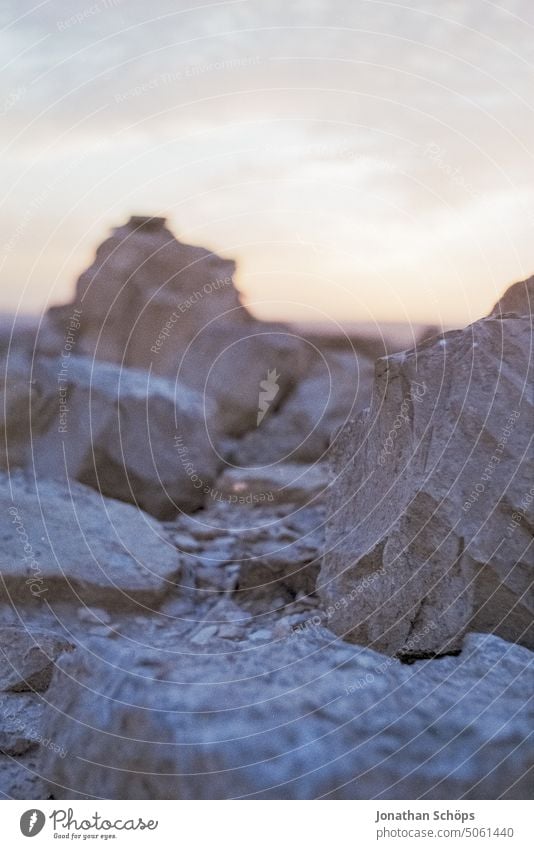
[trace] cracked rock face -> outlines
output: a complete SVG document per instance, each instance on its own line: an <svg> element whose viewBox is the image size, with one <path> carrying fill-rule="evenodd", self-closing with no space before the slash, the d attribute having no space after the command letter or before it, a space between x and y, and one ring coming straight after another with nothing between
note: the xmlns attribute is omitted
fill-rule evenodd
<svg viewBox="0 0 534 849"><path fill-rule="evenodd" d="M325 606L332 609L331 627L343 638L406 658L458 651L466 630L488 631L529 646L534 646L529 590L533 563L531 542L534 517L532 433L533 411L532 326L528 318L489 318L425 343L416 350L377 361L371 408L345 428L335 446L333 461L335 480L330 489L325 555L318 585Z"/></svg>
<svg viewBox="0 0 534 849"><path fill-rule="evenodd" d="M227 641L193 645L170 656L148 651L118 651L100 660L96 648L61 660L54 674L44 725L46 736L58 741L68 755L63 759L50 749L43 751L41 772L56 798L217 799L240 798L329 799L486 798L528 796L526 773L531 752L525 740L529 726L523 679L531 653L489 635L470 636L461 657L424 662L408 667L371 651L338 642L324 628L292 639L250 646L248 651L230 651Z"/></svg>
<svg viewBox="0 0 534 849"><path fill-rule="evenodd" d="M78 308L75 338L78 353L135 368L146 368L152 359L159 374L158 364L169 359L166 353L170 347L182 351L204 322L228 310L234 310L244 320L249 316L242 306L232 280L236 263L221 258L209 250L179 242L165 225L165 219L134 216L124 225L114 229L110 237L99 246L94 262L79 276L73 303L49 309L41 343L53 354L62 348L70 317ZM159 334L176 309L180 318L171 326L172 336L159 338ZM159 355L150 353L151 346L161 349Z"/></svg>
<svg viewBox="0 0 534 849"><path fill-rule="evenodd" d="M237 438L256 424L259 406L260 383L276 372L276 402L280 402L305 370L308 359L304 344L284 325L255 320L241 302L233 281L235 263L203 248L179 242L165 225L165 219L134 216L127 224L114 230L112 234L98 249L94 263L79 277L73 303L50 309L37 341L37 351L54 356L68 345L70 350L89 357L137 369L145 369L186 385L199 392L208 405L215 400L218 404L217 429Z"/></svg>
<svg viewBox="0 0 534 849"><path fill-rule="evenodd" d="M60 602L94 604L109 609L150 606L161 600L172 586L179 568L176 551L167 541L162 527L150 517L134 507L103 497L87 487L71 482L67 491L61 482L51 480L41 481L36 485L32 478L19 472L8 477L2 473L0 477L0 536L3 540L0 555L0 568L3 580L0 586L0 600L16 604L55 605Z"/></svg>

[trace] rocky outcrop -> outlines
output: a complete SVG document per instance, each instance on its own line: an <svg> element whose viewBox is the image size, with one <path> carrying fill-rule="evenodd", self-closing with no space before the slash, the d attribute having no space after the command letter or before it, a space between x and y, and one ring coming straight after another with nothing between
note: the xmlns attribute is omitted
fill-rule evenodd
<svg viewBox="0 0 534 849"><path fill-rule="evenodd" d="M107 609L134 608L149 608L160 601L174 584L179 568L177 553L166 540L162 527L152 518L131 506L103 497L87 487L70 481L68 488L52 480L39 480L36 484L32 477L19 473L9 476L0 473L0 535L3 541L0 553L0 600L15 604L55 605L66 601L76 604L95 604Z"/></svg>
<svg viewBox="0 0 534 849"><path fill-rule="evenodd" d="M326 607L332 611L329 625L343 638L406 658L459 651L466 630L492 631L506 639L533 646L532 615L528 590L532 575L532 537L534 497L532 466L532 325L527 318L489 318L424 343L417 350L378 360L371 408L346 427L333 449L334 484L330 488L326 548L318 586Z"/></svg>
<svg viewBox="0 0 534 849"><path fill-rule="evenodd" d="M219 403L218 427L235 437L256 425L262 383L272 373L277 405L295 383L307 364L304 346L285 326L255 320L241 302L233 281L235 263L202 248L179 242L165 226L165 219L135 216L124 226L117 228L98 249L94 263L80 276L72 303L49 310L38 340L38 350L56 357L66 350L133 368L144 369L187 385Z"/></svg>
<svg viewBox="0 0 534 849"><path fill-rule="evenodd" d="M356 651L320 628L283 641L256 645L248 651L232 651L229 640L194 646L186 653L165 654L147 650L110 652L106 658L99 658L100 644L91 644L85 652L60 659L49 693L44 733L69 753L65 759L46 749L39 769L57 798L216 799L241 798L266 799L445 799L528 798L529 718L523 679L532 655L493 636L470 636L462 656L422 662L410 668L365 648ZM213 650L224 651L224 664Z"/></svg>
<svg viewBox="0 0 534 849"><path fill-rule="evenodd" d="M534 310L534 276L523 281L517 282L508 288L500 300L494 306L491 314L498 317L504 314L511 314L528 316L532 317Z"/></svg>
<svg viewBox="0 0 534 849"><path fill-rule="evenodd" d="M373 372L372 360L353 351L348 353L327 349L321 350L314 344L309 369L285 401L279 410L270 416L261 427L252 429L235 447L231 455L233 462L242 465L253 465L292 462L313 462L324 459L333 434L349 419L358 413L368 405L371 393Z"/></svg>
<svg viewBox="0 0 534 849"><path fill-rule="evenodd" d="M22 466L30 467L39 478L63 478L86 483L109 497L133 503L159 518L168 518L180 510L191 510L201 505L221 463L216 449L217 433L217 409L214 402L203 403L200 395L188 387L133 369L120 368L116 365L92 361L84 357L71 356L60 360L41 356L32 363L19 361L17 366L10 364L5 384L6 403L4 423L4 468ZM212 421L211 434L207 430L205 415ZM179 452L182 445L187 455Z"/></svg>

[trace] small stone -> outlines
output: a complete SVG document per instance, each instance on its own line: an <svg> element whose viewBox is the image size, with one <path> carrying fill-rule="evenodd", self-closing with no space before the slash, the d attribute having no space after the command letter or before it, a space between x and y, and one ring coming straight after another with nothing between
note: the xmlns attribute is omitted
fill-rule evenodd
<svg viewBox="0 0 534 849"><path fill-rule="evenodd" d="M253 641L270 641L273 636L273 632L268 629L260 629L250 634L249 639Z"/></svg>

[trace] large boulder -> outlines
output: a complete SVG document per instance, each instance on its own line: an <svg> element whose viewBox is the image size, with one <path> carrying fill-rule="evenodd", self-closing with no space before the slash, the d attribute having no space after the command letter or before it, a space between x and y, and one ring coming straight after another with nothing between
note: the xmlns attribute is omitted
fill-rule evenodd
<svg viewBox="0 0 534 849"><path fill-rule="evenodd" d="M250 317L241 306L238 293L233 284L234 262L220 257L208 250L179 242L165 225L164 217L132 216L126 225L114 229L111 235L98 247L94 261L78 278L72 303L49 309L40 344L48 347L48 353L57 353L70 335L70 341L79 353L137 368L146 368L152 359L156 371L170 348L175 350L171 366L176 370L176 350L183 350L203 324L227 310L235 310L243 322Z"/></svg>
<svg viewBox="0 0 534 849"><path fill-rule="evenodd" d="M38 357L32 364L18 360L10 365L4 383L6 402L4 421L4 467L30 466L39 478L64 477L90 485L107 496L134 503L159 518L171 517L178 510L190 510L200 506L221 464L215 445L217 410L214 402L204 402L198 393L180 383L175 383L139 370L123 368L83 357L71 356L65 358ZM196 478L178 451L176 440L178 436L187 447L188 461L196 470ZM206 420L213 422L208 434Z"/></svg>
<svg viewBox="0 0 534 849"><path fill-rule="evenodd" d="M73 302L49 309L38 339L38 350L52 356L66 350L134 368L144 369L186 384L220 403L219 427L233 435L240 435L256 423L262 381L271 373L278 375L276 394L278 403L295 383L306 364L305 346L284 326L256 320L242 304L233 280L235 264L206 249L181 243L167 228L163 218L133 216L126 225L115 229L110 237L98 248L95 261L78 279Z"/></svg>
<svg viewBox="0 0 534 849"><path fill-rule="evenodd" d="M334 432L368 405L372 388L373 366L370 359L353 351L338 351L327 348L323 350L314 345L309 369L286 399L278 411L268 417L260 427L254 428L237 443L231 455L234 462L243 466L287 462L312 462L324 458Z"/></svg>
<svg viewBox="0 0 534 849"><path fill-rule="evenodd" d="M18 604L45 605L52 608L66 601L76 604L96 605L112 610L150 607L160 602L175 583L179 570L177 552L165 537L161 524L132 506L105 498L86 486L70 481L68 487L53 480L35 480L28 474L17 472L9 476L0 472L0 536L2 540L0 555L0 601Z"/></svg>
<svg viewBox="0 0 534 849"><path fill-rule="evenodd" d="M331 616L328 624L343 638L403 657L434 655L460 650L466 630L486 631L534 647L531 600L528 593L532 575L532 528L534 520L533 454L532 323L526 318L489 318L421 344L416 350L378 360L371 407L344 429L333 450L334 483L330 486L325 553L318 588Z"/></svg>
<svg viewBox="0 0 534 849"><path fill-rule="evenodd" d="M331 633L318 627L284 640L233 650L230 640L189 645L187 652L119 649L112 653L108 643L102 658L102 640L59 660L48 694L44 733L69 755L65 758L48 748L38 769L56 798L161 799L417 799L467 799L528 798L531 749L527 741L530 724L524 677L532 657L529 651L488 635L471 635L462 656L426 661L410 667L367 649L358 649L332 638Z"/></svg>

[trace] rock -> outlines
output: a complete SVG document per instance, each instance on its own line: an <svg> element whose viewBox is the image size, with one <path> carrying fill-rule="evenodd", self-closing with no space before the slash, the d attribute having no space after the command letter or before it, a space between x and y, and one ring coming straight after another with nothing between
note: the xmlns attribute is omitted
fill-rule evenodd
<svg viewBox="0 0 534 849"><path fill-rule="evenodd" d="M29 363L25 382L15 375L10 384L20 388L20 396L9 412L8 450L24 457L18 464L32 467L38 477L66 477L89 485L110 497L137 504L143 509L159 518L171 517L178 510L190 510L201 505L205 496L203 490L211 485L221 463L202 423L205 414L217 419L214 405L204 405L199 395L192 390L146 373L74 356L61 360L42 357L33 361L31 377ZM199 478L194 480L177 449L175 438L178 432L187 439L188 459L194 466ZM28 420L29 386L37 396L31 415L31 441L27 430L19 425Z"/></svg>
<svg viewBox="0 0 534 849"><path fill-rule="evenodd" d="M29 476L19 472L8 477L0 473L0 569L3 579L0 585L0 599L15 603L30 603L51 606L61 602L101 606L107 610L156 605L174 585L179 568L176 550L166 541L160 525L153 519L136 508L101 496L88 487L72 482L67 489L56 481L46 480L35 483Z"/></svg>
<svg viewBox="0 0 534 849"><path fill-rule="evenodd" d="M270 641L273 637L273 632L269 629L261 628L256 631L254 631L250 634L249 639L254 642Z"/></svg>
<svg viewBox="0 0 534 849"><path fill-rule="evenodd" d="M498 317L505 314L511 314L528 316L532 316L534 312L534 275L526 280L518 282L509 287L501 298L494 306L491 314Z"/></svg>
<svg viewBox="0 0 534 849"><path fill-rule="evenodd" d="M107 625L111 622L111 618L108 612L101 608L82 607L78 609L77 614L79 621L92 625L99 625L103 624Z"/></svg>
<svg viewBox="0 0 534 849"><path fill-rule="evenodd" d="M197 550L202 546L192 535L185 533L174 533L172 536L173 541L179 551L192 552Z"/></svg>
<svg viewBox="0 0 534 849"><path fill-rule="evenodd" d="M183 351L198 331L206 322L222 313L234 310L244 319L248 314L241 305L239 295L233 284L234 261L223 259L211 251L179 242L165 225L165 218L132 216L126 225L114 229L111 236L99 246L93 264L79 277L72 303L48 310L38 345L54 356L63 348L67 337L72 337L71 347L81 354L130 367L144 369L153 361L155 371L160 374L176 374L177 361L176 352Z"/></svg>
<svg viewBox="0 0 534 849"><path fill-rule="evenodd" d="M0 754L18 757L36 749L43 738L41 733L43 705L37 696L26 694L0 694Z"/></svg>
<svg viewBox="0 0 534 849"><path fill-rule="evenodd" d="M72 651L74 646L65 640L49 632L38 630L29 631L21 627L13 626L2 626L0 630L0 690L17 692L22 691L43 691L47 689L51 679L54 663L59 655L66 651Z"/></svg>
<svg viewBox="0 0 534 849"><path fill-rule="evenodd" d="M215 489L222 499L231 504L250 505L292 503L305 504L324 494L329 486L329 474L327 465L319 463L308 466L299 464L281 463L266 468L254 469L226 469L216 482Z"/></svg>
<svg viewBox="0 0 534 849"><path fill-rule="evenodd" d="M43 751L39 769L56 798L217 799L240 798L267 799L470 799L529 798L530 721L525 678L531 659L530 651L489 635L469 635L462 656L423 661L410 667L371 651L332 639L330 632L322 629L273 643L251 643L247 651L231 649L232 642L224 641L224 664L208 645L194 654L123 650L100 659L94 645L61 659L48 694L45 733L69 753L66 759L49 750Z"/></svg>
<svg viewBox="0 0 534 849"><path fill-rule="evenodd" d="M0 356L3 358L9 355L10 360L14 354L26 354L32 351L35 341L38 329L39 321L37 317L21 313L13 314L8 314L4 313L0 315Z"/></svg>
<svg viewBox="0 0 534 849"><path fill-rule="evenodd" d="M283 600L285 604L302 592L309 593L314 591L320 567L320 558L307 556L299 551L298 545L291 545L277 552L255 555L244 556L240 557L239 573L235 590L235 597L240 601L252 596L271 598L279 593L284 592Z"/></svg>
<svg viewBox="0 0 534 849"><path fill-rule="evenodd" d="M198 631L190 638L190 642L196 645L201 646L205 645L210 642L211 638L217 634L218 630L218 626L208 626L203 628Z"/></svg>
<svg viewBox="0 0 534 849"><path fill-rule="evenodd" d="M206 399L214 398L217 403L218 413L216 434L220 432L237 438L250 429L259 429L278 408L288 393L295 387L307 368L309 353L302 342L283 325L249 319L246 324L236 322L225 313L210 323L192 341L179 359L178 368L174 367L174 373L180 381L202 393Z"/></svg>
<svg viewBox="0 0 534 849"><path fill-rule="evenodd" d="M450 332L409 352L378 361L371 408L344 429L333 453L334 484L330 490L325 554L318 587L326 607L333 612L328 625L342 638L407 658L459 651L466 630L488 631L529 646L534 645L528 589L532 570L531 538L534 498L530 442L533 422L532 363L529 355L532 330L529 320L520 318L484 319L463 330Z"/></svg>
<svg viewBox="0 0 534 849"><path fill-rule="evenodd" d="M254 428L234 446L230 456L233 462L241 466L293 462L312 463L324 458L333 434L350 418L367 406L370 399L373 376L372 360L352 352L346 353L320 349L314 346L313 356L309 369L283 403L280 409L266 420L261 427Z"/></svg>
<svg viewBox="0 0 534 849"><path fill-rule="evenodd" d="M23 466L27 460L32 431L36 436L42 428L41 405L42 401L41 392L30 375L31 365L29 360L23 353L17 352L0 362L1 375L0 394L0 469L4 470ZM34 417L34 427L32 428L32 410Z"/></svg>
<svg viewBox="0 0 534 849"><path fill-rule="evenodd" d="M324 547L324 510L319 504L300 508L284 520L273 521L265 526L242 533L236 542L233 557L238 566L238 572L234 589L234 597L239 603L253 599L266 601L271 608L288 603L300 594L308 594L314 591Z"/></svg>
<svg viewBox="0 0 534 849"><path fill-rule="evenodd" d="M179 242L165 226L165 219L135 216L124 226L116 229L98 249L94 263L78 279L73 303L50 309L38 340L38 350L55 355L64 350L133 368L142 369L179 381L200 392L204 398L218 401L217 429L237 436L256 424L263 383L272 374L270 387L277 404L296 382L306 362L304 345L284 326L255 320L241 302L233 281L235 262L221 258L211 251Z"/></svg>

